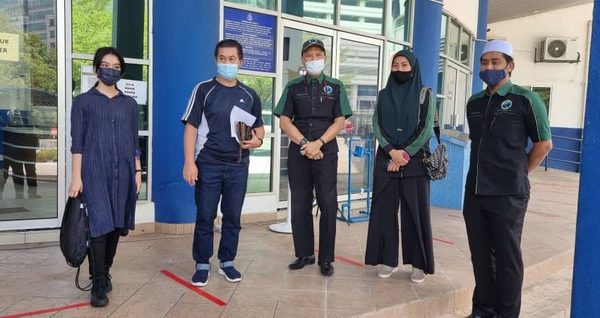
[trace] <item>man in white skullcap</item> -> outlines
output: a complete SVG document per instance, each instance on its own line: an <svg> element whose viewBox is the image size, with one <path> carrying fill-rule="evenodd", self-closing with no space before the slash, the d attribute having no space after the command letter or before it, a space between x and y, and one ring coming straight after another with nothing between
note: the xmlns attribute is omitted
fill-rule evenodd
<svg viewBox="0 0 600 318"><path fill-rule="evenodd" d="M466 107L471 143L470 165L466 182L463 212L467 231L476 285L472 301L472 317L518 317L520 311L523 265L520 245L525 213L528 203L530 186L527 174L536 168L552 148L551 134L546 107L540 97L536 93L511 83L510 76L515 67L512 45L505 41L495 40L487 43L480 58L480 78L487 84L487 88L471 97ZM527 153L528 139L533 143L533 148Z"/></svg>

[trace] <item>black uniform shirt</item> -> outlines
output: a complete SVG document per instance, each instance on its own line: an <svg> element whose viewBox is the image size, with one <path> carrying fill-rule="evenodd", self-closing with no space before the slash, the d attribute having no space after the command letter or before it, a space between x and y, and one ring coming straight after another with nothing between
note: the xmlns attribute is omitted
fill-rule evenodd
<svg viewBox="0 0 600 318"><path fill-rule="evenodd" d="M470 165L467 176L466 187L466 192L482 195L511 195L524 193L529 190L528 173L528 154L526 150L529 138L533 142L549 140L551 136L546 108L542 100L536 93L513 84L509 81L492 96L485 90L474 95L469 99L466 110L470 132L469 136L472 142L471 146Z"/></svg>
<svg viewBox="0 0 600 318"><path fill-rule="evenodd" d="M292 119L293 123L302 134L310 141L314 141L321 137L333 122L335 118L342 116L346 118L350 117L352 113L343 83L333 78L321 74L319 77L315 78L308 76L299 77L288 82L280 99L276 107L273 112L274 115L279 116L283 115ZM338 152L337 142L329 142L320 149L324 153Z"/></svg>

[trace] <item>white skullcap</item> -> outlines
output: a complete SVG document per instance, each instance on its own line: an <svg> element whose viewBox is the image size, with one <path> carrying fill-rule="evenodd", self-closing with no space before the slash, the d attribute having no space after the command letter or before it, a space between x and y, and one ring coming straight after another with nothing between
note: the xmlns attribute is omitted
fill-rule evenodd
<svg viewBox="0 0 600 318"><path fill-rule="evenodd" d="M503 40L494 40L487 42L485 46L483 51L482 56L486 53L491 52L497 52L505 54L511 57L512 59L513 55L513 49L512 45L508 42Z"/></svg>

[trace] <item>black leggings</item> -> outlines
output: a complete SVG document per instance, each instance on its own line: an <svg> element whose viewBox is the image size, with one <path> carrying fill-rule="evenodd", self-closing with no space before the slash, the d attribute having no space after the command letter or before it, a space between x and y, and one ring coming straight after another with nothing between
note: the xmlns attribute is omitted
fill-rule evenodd
<svg viewBox="0 0 600 318"><path fill-rule="evenodd" d="M116 229L111 232L96 238L92 238L88 257L89 265L89 270L91 278L103 278L108 272L113 263L119 240L121 230Z"/></svg>

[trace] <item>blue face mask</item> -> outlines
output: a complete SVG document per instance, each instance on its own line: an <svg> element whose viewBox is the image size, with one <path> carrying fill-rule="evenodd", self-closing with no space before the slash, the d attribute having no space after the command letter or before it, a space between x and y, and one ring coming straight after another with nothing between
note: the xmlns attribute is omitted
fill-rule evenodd
<svg viewBox="0 0 600 318"><path fill-rule="evenodd" d="M227 80L230 80L235 79L236 75L237 77L238 69L239 69L237 64L226 64L218 63L217 66L217 75Z"/></svg>
<svg viewBox="0 0 600 318"><path fill-rule="evenodd" d="M103 83L108 86L111 86L118 82L121 78L121 70L117 70L112 68L104 67L100 67L97 71L97 75L99 80Z"/></svg>
<svg viewBox="0 0 600 318"><path fill-rule="evenodd" d="M488 86L494 87L499 83L506 77L506 73L505 69L498 70L488 69L489 70L480 71L479 76Z"/></svg>

